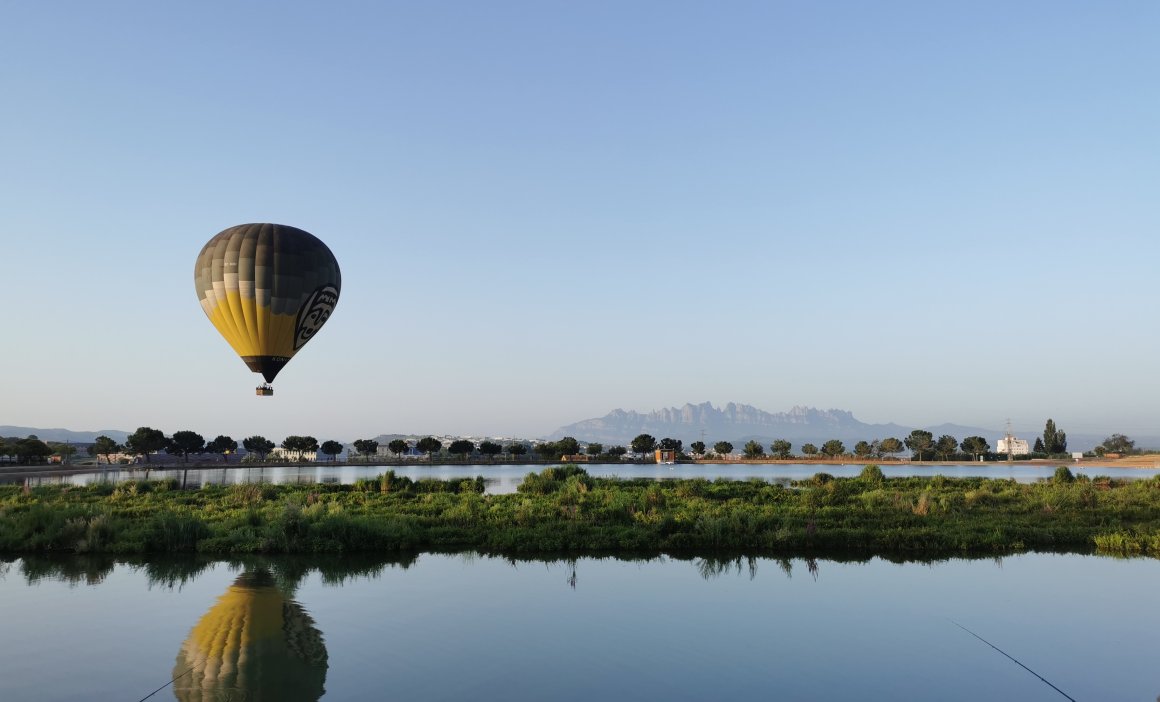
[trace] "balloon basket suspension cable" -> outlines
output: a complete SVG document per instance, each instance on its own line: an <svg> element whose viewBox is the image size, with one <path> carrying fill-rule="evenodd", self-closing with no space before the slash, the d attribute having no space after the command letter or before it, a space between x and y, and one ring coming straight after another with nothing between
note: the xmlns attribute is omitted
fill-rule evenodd
<svg viewBox="0 0 1160 702"><path fill-rule="evenodd" d="M256 396L272 396L274 393L273 387L267 383L263 383L256 388Z"/></svg>

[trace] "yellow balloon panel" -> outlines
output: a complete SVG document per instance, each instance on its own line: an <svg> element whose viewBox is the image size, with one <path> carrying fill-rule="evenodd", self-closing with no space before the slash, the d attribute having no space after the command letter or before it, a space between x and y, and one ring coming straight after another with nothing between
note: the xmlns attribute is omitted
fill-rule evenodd
<svg viewBox="0 0 1160 702"><path fill-rule="evenodd" d="M270 312L269 308L259 308L253 299L245 299L238 293L227 293L225 303L212 306L203 304L207 309L206 313L211 322L239 356L277 356L292 357L297 350L293 346L296 317L291 315L277 315Z"/></svg>

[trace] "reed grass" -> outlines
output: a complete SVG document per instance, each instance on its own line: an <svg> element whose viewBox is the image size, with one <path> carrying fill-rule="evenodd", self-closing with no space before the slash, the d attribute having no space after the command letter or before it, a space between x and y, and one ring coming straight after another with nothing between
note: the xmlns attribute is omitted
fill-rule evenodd
<svg viewBox="0 0 1160 702"><path fill-rule="evenodd" d="M595 478L577 466L557 466L527 476L514 495L484 495L484 480L412 480L389 473L349 485L231 485L180 491L175 483L135 481L115 485L22 487L0 486L0 553L179 553L234 554L275 553L398 553L431 550L474 550L511 553L551 552L786 553L838 551L868 554L980 554L1059 549L1160 556L1160 479L1128 481L1075 476L1064 469L1034 485L984 478L909 477L887 479L876 466L869 466L856 478L836 478L824 472L786 487L761 481L666 480Z"/></svg>

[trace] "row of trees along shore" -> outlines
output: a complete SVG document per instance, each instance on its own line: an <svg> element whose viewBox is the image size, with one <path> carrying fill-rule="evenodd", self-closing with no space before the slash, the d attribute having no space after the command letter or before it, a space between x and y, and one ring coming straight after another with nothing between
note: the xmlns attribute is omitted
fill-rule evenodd
<svg viewBox="0 0 1160 702"><path fill-rule="evenodd" d="M477 454L491 461L501 454L517 461L532 452L538 460L553 461L585 454L590 460L619 461L630 452L643 460L659 449L675 451L679 459L715 459L733 455L735 447L730 441L718 441L710 448L703 440L690 443L687 454L682 440L641 434L631 441L629 447L591 442L584 446L574 437L532 445L526 442L499 443L486 440L478 443L465 439L451 440L445 448L442 441L429 435L412 443L399 438L389 442L386 447L397 459L415 450L432 458L441 452L464 461ZM968 436L961 441L945 433L936 439L931 432L917 429L903 439L892 437L856 442L850 451L841 440L831 439L819 445L803 443L795 455L791 442L780 438L767 447L753 439L743 444L740 455L749 460L764 459L887 459L909 450L913 460L965 460L994 459L1007 455L994 452L983 436ZM139 456L149 463L153 454L164 452L188 462L190 455L214 454L224 461L240 447L236 440L223 434L207 441L202 435L190 430L176 431L170 436L150 427L140 427L121 444L102 434L88 448L88 453L111 463L114 457ZM242 440L241 445L254 460L265 461L278 445L285 452L280 460L295 459L307 453L321 453L334 462L346 447L337 440L318 441L315 437L291 435L278 444L258 434ZM67 459L76 453L76 446L63 442L44 442L33 436L22 438L0 438L0 455L18 463L43 463L51 455ZM1048 418L1043 435L1037 438L1030 458L1067 457L1067 436ZM1112 434L1091 453L1097 457L1109 454L1126 455L1137 453L1135 442L1122 434ZM361 438L351 443L355 454L366 461L378 456L379 441Z"/></svg>
<svg viewBox="0 0 1160 702"><path fill-rule="evenodd" d="M208 441L199 433L188 430L177 431L168 437L162 431L149 427L140 427L121 443L105 435L98 436L87 448L88 454L111 464L115 457L128 461L124 456L140 456L149 464L153 455L162 452L188 462L190 456L215 455L225 461L228 455L237 452L240 444L230 436L219 435ZM60 442L42 442L35 435L24 439L0 439L0 456L11 456L21 463L43 463L50 456L70 457L76 453L76 446ZM334 440L320 442L312 436L287 436L279 446L293 455L312 452L320 452L334 458L344 450L344 444ZM248 452L264 460L278 445L262 436L256 435L243 439L241 446Z"/></svg>

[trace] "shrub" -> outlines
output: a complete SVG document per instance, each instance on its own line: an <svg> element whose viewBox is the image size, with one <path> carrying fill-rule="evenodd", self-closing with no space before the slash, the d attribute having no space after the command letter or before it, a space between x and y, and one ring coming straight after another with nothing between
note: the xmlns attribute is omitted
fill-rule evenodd
<svg viewBox="0 0 1160 702"><path fill-rule="evenodd" d="M272 498L276 493L274 486L262 483L241 483L230 486L226 503L232 506L246 506L259 504L268 499Z"/></svg>

